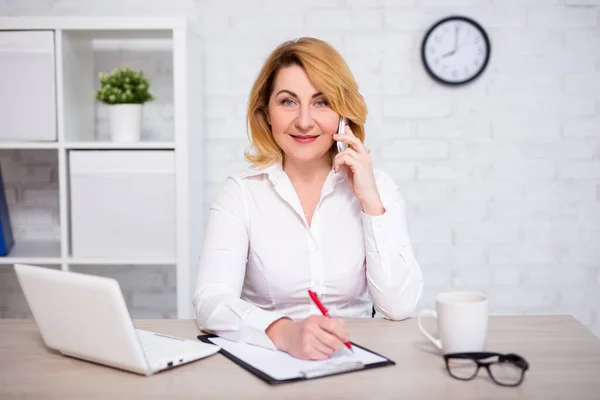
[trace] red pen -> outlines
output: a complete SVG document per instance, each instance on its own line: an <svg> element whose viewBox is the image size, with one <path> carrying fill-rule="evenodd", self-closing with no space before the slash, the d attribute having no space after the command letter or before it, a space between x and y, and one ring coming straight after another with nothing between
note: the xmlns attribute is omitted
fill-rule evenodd
<svg viewBox="0 0 600 400"><path fill-rule="evenodd" d="M328 311L321 302L318 297L316 293L311 290L308 290L308 293L313 302L314 302L324 316L331 318L331 316ZM351 351L353 352L352 346L350 342L349 341L344 343L347 348Z"/></svg>

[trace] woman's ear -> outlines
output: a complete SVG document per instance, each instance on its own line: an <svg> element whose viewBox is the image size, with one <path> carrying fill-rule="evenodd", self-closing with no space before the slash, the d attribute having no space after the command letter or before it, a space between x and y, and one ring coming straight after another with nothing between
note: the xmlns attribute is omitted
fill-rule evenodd
<svg viewBox="0 0 600 400"><path fill-rule="evenodd" d="M270 116L268 108L265 110L265 114L266 120L269 126L271 126Z"/></svg>

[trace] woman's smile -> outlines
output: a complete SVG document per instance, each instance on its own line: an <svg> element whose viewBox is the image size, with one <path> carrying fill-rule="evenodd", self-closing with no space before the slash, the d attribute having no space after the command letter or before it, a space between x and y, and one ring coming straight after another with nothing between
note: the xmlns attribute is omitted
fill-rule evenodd
<svg viewBox="0 0 600 400"><path fill-rule="evenodd" d="M321 135L290 135L296 142L303 143L311 143L315 141Z"/></svg>

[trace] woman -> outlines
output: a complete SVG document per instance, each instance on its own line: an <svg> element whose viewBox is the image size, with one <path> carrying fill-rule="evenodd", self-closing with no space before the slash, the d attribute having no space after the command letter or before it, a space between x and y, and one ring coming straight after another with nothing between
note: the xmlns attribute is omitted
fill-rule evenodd
<svg viewBox="0 0 600 400"><path fill-rule="evenodd" d="M325 42L312 38L301 38L281 45L268 57L251 91L247 117L253 150L245 158L253 165L247 172L228 178L210 209L193 302L200 328L228 339L285 351L296 357L306 359L327 359L335 350L341 350L349 337L341 318L370 317L372 305L385 317L392 320L403 320L414 310L422 292L422 275L412 249L406 226L404 204L396 185L386 173L373 170L368 152L363 145L366 106L348 66L338 52ZM333 318L323 317L307 295L308 288L317 292ZM342 136L336 133L340 115L350 120ZM348 144L347 149L338 154L336 141Z"/></svg>

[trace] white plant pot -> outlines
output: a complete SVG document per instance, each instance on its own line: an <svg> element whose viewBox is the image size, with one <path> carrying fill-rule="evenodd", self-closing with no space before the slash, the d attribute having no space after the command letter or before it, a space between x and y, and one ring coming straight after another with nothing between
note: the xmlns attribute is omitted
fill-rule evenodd
<svg viewBox="0 0 600 400"><path fill-rule="evenodd" d="M112 140L116 142L135 142L140 140L141 134L142 108L142 104L116 104L109 106L109 127Z"/></svg>

